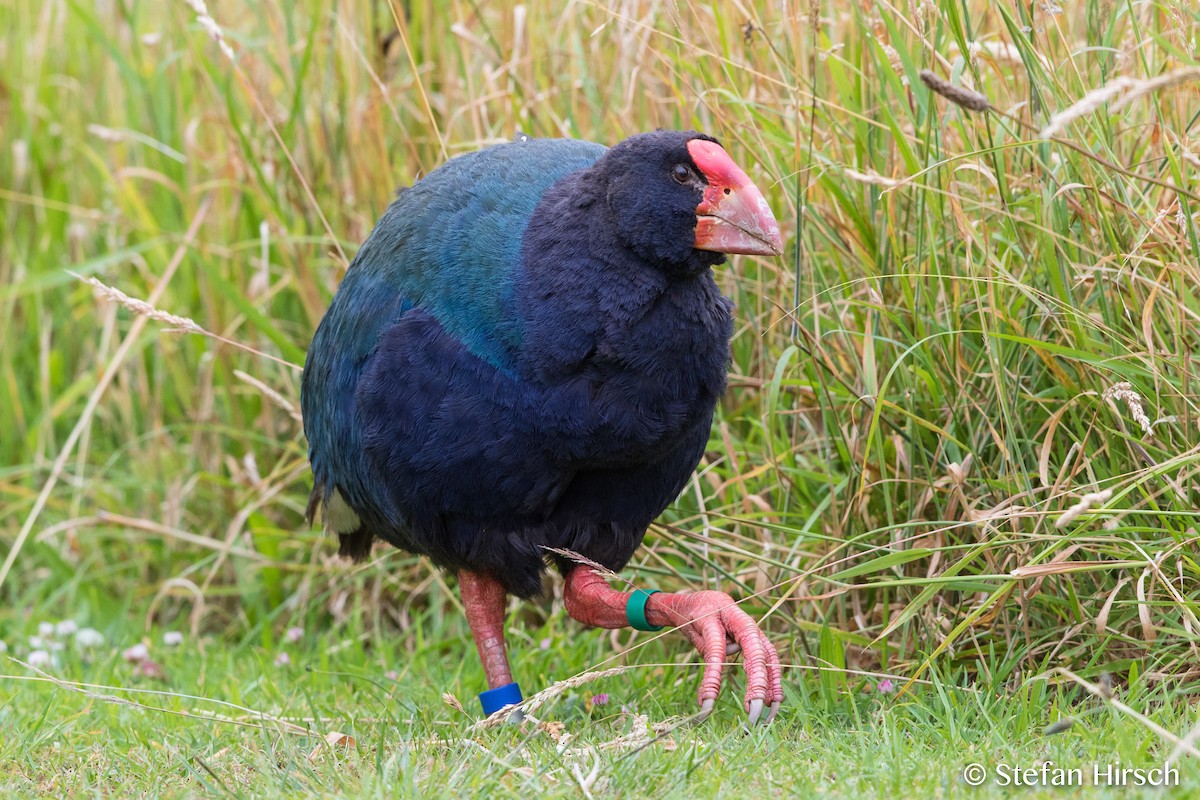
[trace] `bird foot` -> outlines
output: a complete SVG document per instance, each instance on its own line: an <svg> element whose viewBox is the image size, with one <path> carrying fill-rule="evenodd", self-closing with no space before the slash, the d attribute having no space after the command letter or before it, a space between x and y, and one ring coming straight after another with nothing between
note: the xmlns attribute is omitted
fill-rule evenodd
<svg viewBox="0 0 1200 800"><path fill-rule="evenodd" d="M648 605L648 611L659 611L670 623L679 627L705 659L705 669L699 691L702 718L710 714L721 687L726 657L741 650L748 682L743 703L751 727L761 720L766 724L772 721L780 708L783 698L781 677L782 671L777 651L751 617L739 608L729 595L714 590L690 593L655 594ZM650 621L661 625L655 614Z"/></svg>
<svg viewBox="0 0 1200 800"><path fill-rule="evenodd" d="M699 718L704 719L711 713L720 690L726 658L741 651L748 680L743 704L751 725L773 721L783 700L780 661L776 650L752 618L738 607L729 595L714 590L687 593L655 593L645 602L646 619L651 625L675 625L687 636L703 657L705 666L698 697L701 707ZM567 577L564 599L568 613L577 620L597 627L616 628L627 626L626 607L630 593L614 591L592 568L580 565L571 570Z"/></svg>

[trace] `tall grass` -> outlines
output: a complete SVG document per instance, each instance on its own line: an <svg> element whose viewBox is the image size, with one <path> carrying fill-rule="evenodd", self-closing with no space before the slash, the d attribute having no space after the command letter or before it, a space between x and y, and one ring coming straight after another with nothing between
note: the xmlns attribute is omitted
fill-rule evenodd
<svg viewBox="0 0 1200 800"><path fill-rule="evenodd" d="M210 2L207 28L187 3L47 1L0 6L0 109L3 234L0 238L0 532L13 563L0 588L0 626L18 627L22 608L71 605L188 620L194 630L270 640L290 616L310 614L332 629L414 634L411 604L453 615L455 600L426 562L386 550L362 570L338 564L332 544L303 525L307 451L294 413L304 349L352 254L395 192L453 155L524 133L608 141L657 126L701 129L718 136L769 197L790 244L783 260L739 259L719 279L739 309L731 381L704 464L677 504L656 526L630 571L668 589L707 583L751 598L792 664L881 671L917 679L926 669L1002 689L1060 666L1086 678L1164 681L1194 693L1200 664L1200 569L1196 557L1197 406L1192 351L1200 341L1196 81L1156 87L1119 108L1098 103L1045 140L1038 135L1054 116L1116 79L1139 83L1196 63L1197 11L1188 3L1077 2L1058 14L1056 4L679 2L558 3ZM139 324L72 274L95 278L234 343ZM993 110L972 113L925 88L922 70L986 96Z"/></svg>

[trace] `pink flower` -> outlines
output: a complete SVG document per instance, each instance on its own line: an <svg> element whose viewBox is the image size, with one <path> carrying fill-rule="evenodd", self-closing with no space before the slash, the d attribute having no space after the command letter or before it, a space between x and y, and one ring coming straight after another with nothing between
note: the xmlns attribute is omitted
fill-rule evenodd
<svg viewBox="0 0 1200 800"><path fill-rule="evenodd" d="M894 683L889 679L881 680L877 686L877 691L880 693L889 694L894 691Z"/></svg>
<svg viewBox="0 0 1200 800"><path fill-rule="evenodd" d="M129 648L125 649L122 654L125 661L133 663L138 663L149 658L149 654L148 647L142 643L138 643Z"/></svg>
<svg viewBox="0 0 1200 800"><path fill-rule="evenodd" d="M273 663L277 666L285 666L290 664L291 660L289 654L285 651L280 651L277 655Z"/></svg>

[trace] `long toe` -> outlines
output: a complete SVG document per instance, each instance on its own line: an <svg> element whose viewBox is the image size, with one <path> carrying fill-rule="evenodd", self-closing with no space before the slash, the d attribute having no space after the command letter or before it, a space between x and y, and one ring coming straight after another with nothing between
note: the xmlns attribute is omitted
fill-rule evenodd
<svg viewBox="0 0 1200 800"><path fill-rule="evenodd" d="M727 594L713 591L655 596L667 618L675 622L696 647L705 662L698 695L702 719L711 713L722 684L722 670L728 657L741 652L747 683L743 704L751 725L765 723L774 719L784 698L781 677L781 666L777 652L752 618L738 607Z"/></svg>
<svg viewBox="0 0 1200 800"><path fill-rule="evenodd" d="M771 679L769 662L771 651L765 643L765 637L750 616L733 604L721 611L722 621L729 633L740 646L743 654L743 663L747 678L747 686L745 696L745 710L756 721L765 702L772 699L769 695ZM758 715L751 710L757 702Z"/></svg>
<svg viewBox="0 0 1200 800"><path fill-rule="evenodd" d="M767 723L773 719L784 698L782 686L782 668L779 657L778 652L766 636L762 634L761 639L767 657L766 666L768 677L767 699L771 702L772 710L767 719Z"/></svg>

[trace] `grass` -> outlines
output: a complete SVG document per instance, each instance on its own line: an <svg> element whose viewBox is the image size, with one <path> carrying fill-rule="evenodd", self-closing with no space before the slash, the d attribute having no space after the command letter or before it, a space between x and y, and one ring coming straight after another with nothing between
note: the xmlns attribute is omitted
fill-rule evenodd
<svg viewBox="0 0 1200 800"><path fill-rule="evenodd" d="M0 696L0 788L13 795L370 794L476 792L598 796L632 794L971 795L1005 792L991 780L974 790L961 777L965 764L1154 765L1174 757L1185 795L1200 785L1200 767L1176 740L1196 741L1200 635L1195 478L1199 464L1193 351L1200 341L1196 80L1142 84L1196 65L1197 12L1187 3L998 4L944 0L900 4L624 3L219 2L207 8L233 62L184 2L18 2L0 6L0 153L0 422L1 639L8 645ZM425 561L382 549L365 568L338 563L331 543L302 524L308 477L296 410L302 353L348 261L394 192L451 156L523 132L611 141L655 126L694 127L716 134L768 195L790 244L783 260L741 259L718 276L739 309L730 387L696 480L654 529L627 575L666 589L707 584L743 596L785 654L788 703L774 727L745 734L731 694L704 726L674 725L694 709L695 666L682 641L584 631L567 619L556 596L511 608L515 669L528 690L618 664L630 670L573 688L537 715L548 727L472 729L481 677L453 589ZM27 667L38 622L64 619L101 630L106 643L85 655L68 643L40 673ZM101 297L70 273L99 280L214 334L183 336ZM926 89L920 70L984 94L993 110L973 113ZM1124 79L1126 87L1044 140L1037 131L1099 87ZM143 638L158 669L126 663L120 653ZM1080 514L1068 509L1096 492L1112 492ZM313 751L330 731L356 741ZM178 648L160 643L168 629L186 633Z"/></svg>
<svg viewBox="0 0 1200 800"><path fill-rule="evenodd" d="M773 727L748 733L738 723L737 703L727 697L714 720L700 728L675 727L660 741L635 752L644 725L678 726L680 712L691 709L697 672L673 664L679 647L654 644L638 652L643 667L572 691L538 718L562 729L511 726L472 733L475 700L458 691L466 714L443 702L440 691L477 684L480 670L462 654L470 645L464 625L431 609L415 614L413 638L340 639L324 630L306 632L300 642L273 644L204 636L167 649L155 627L148 635L151 654L163 668L163 681L146 680L119 657L120 646L135 641L141 625L106 630L116 648L85 664L70 646L55 673L59 678L124 687L89 691L118 695L157 710L108 703L51 685L23 684L2 711L21 722L0 745L6 789L19 794L113 796L199 794L261 796L308 794L379 796L482 793L593 796L811 796L818 792L840 796L972 796L960 777L967 763L1036 765L1040 758L1071 766L1111 762L1117 752L1126 766L1162 766L1157 737L1140 724L1099 704L1064 704L1055 688L1038 681L1015 693L1002 684L961 688L951 676L939 677L910 699L861 690L875 680L853 678L850 691L828 691L819 680L794 680L789 687L790 711ZM523 629L534 638L516 659L523 679L543 685L611 655L606 635L572 633L571 623L558 616ZM1133 704L1161 706L1154 718L1165 726L1186 727L1188 712L1152 689L1124 699ZM1082 714L1069 732L1043 737L1044 722L1063 714ZM1181 764L1181 791L1196 791L1200 774ZM320 739L331 732L348 734L356 743L318 748ZM606 706L588 703L600 689L609 695ZM1114 789L1100 796L1139 796L1139 791ZM290 665L275 664L276 652L289 652ZM598 763L596 781L581 789ZM537 636L551 640L546 650L538 647ZM385 676L384 666L398 670L394 680Z"/></svg>

